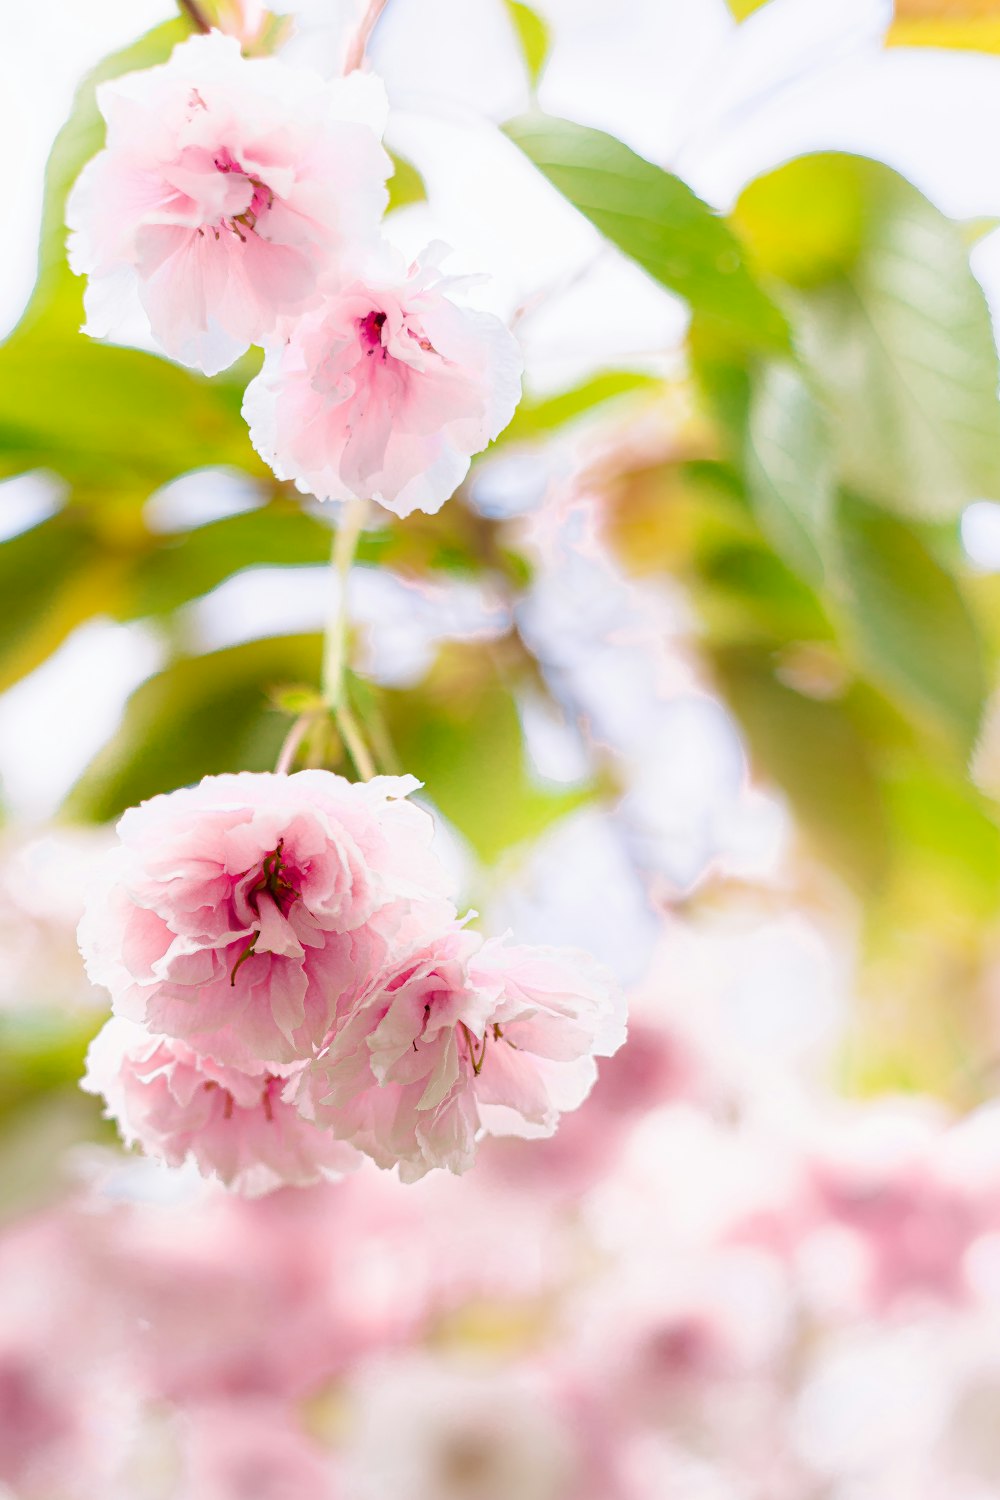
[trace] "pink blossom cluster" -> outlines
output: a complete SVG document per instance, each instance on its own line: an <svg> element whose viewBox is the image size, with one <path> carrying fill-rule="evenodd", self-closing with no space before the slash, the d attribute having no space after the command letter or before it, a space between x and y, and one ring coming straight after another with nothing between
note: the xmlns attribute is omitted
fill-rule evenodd
<svg viewBox="0 0 1000 1500"><path fill-rule="evenodd" d="M440 272L438 246L408 268L379 237L391 162L381 144L387 109L384 88L374 76L357 72L332 81L274 58L243 58L237 39L214 32L178 44L167 63L102 84L97 97L107 128L106 146L82 171L68 203L70 266L87 277L85 331L97 338L126 335L146 321L154 339L171 357L213 375L255 345L266 348L265 368L247 391L245 410L253 442L278 475L321 499L373 499L399 514L438 510L465 476L471 459L509 423L520 394L521 358L514 338L496 317L461 304L462 283Z"/></svg>
<svg viewBox="0 0 1000 1500"><path fill-rule="evenodd" d="M411 1182L437 1166L459 1174L471 1167L481 1134L551 1135L562 1113L579 1107L595 1082L595 1057L613 1055L624 1039L624 1002L613 977L585 954L484 939L460 922L428 814L408 800L414 778L381 777L355 784L324 770L288 774L252 773L206 777L198 786L155 798L126 813L80 925L80 942L90 978L109 989L115 1013L91 1047L84 1087L102 1095L124 1136L174 1167L189 1159L202 1171L251 1194L340 1175L365 1155Z"/></svg>
<svg viewBox="0 0 1000 1500"><path fill-rule="evenodd" d="M155 1177L143 1163L96 1165L89 1189L0 1233L0 1480L18 1500L104 1496L119 1500L504 1500L797 1500L804 1495L878 1495L881 1500L984 1500L1000 1486L994 1410L1000 1325L1000 1113L994 1108L957 1124L886 1101L842 1112L805 1111L779 1134L760 1118L717 1119L661 1071L611 1157L595 1171L588 1149L573 1200L552 1195L548 1181L489 1171L501 1141L483 1143L484 1170L462 1185L441 1173L411 1191L367 1166L343 1184L249 1200L201 1186L168 1203L150 1201ZM959 1199L964 1206L947 1255L957 1275L913 1279L914 1219L944 1234ZM645 1070L630 1039L582 1114L610 1119L619 1087ZM865 1203L865 1227L843 1240L845 1199ZM838 1203L812 1188L834 1159L841 1179ZM856 1297L877 1266L886 1295ZM638 1045L656 1050L654 1029ZM959 1197L941 1201L945 1181Z"/></svg>

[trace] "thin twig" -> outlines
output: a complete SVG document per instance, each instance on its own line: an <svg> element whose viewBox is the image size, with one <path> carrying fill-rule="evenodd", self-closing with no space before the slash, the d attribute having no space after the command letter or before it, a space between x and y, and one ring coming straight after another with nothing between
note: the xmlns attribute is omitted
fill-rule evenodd
<svg viewBox="0 0 1000 1500"><path fill-rule="evenodd" d="M202 10L198 0L178 0L179 9L186 14L196 29L204 34L213 30L211 24Z"/></svg>
<svg viewBox="0 0 1000 1500"><path fill-rule="evenodd" d="M346 700L346 688L349 580L358 542L367 513L367 501L354 500L347 503L334 539L331 562L336 581L337 596L326 634L322 680L322 699L334 719L343 744L359 775L367 781L375 774L375 766L360 727Z"/></svg>
<svg viewBox="0 0 1000 1500"><path fill-rule="evenodd" d="M334 539L331 557L331 562L336 581L337 595L327 629L323 664L322 687L323 701L335 714L343 700L345 679L348 620L348 588L350 572L367 511L367 503L363 500L353 500L347 503Z"/></svg>
<svg viewBox="0 0 1000 1500"><path fill-rule="evenodd" d="M345 75L361 67L371 35L387 3L387 0L369 0L365 13L349 46L345 58L344 69Z"/></svg>
<svg viewBox="0 0 1000 1500"><path fill-rule="evenodd" d="M349 707L342 705L335 710L335 721L343 743L360 777L367 782L376 774L376 768L357 721Z"/></svg>
<svg viewBox="0 0 1000 1500"><path fill-rule="evenodd" d="M283 742L275 768L276 774L287 774L291 770L296 754L315 719L314 714L302 714L294 721Z"/></svg>

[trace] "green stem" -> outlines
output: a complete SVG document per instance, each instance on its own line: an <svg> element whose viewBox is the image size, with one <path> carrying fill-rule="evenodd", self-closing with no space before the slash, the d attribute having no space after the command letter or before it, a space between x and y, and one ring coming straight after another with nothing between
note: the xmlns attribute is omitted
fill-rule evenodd
<svg viewBox="0 0 1000 1500"><path fill-rule="evenodd" d="M344 700L346 670L346 654L348 627L348 580L366 513L366 502L353 500L347 503L334 539L331 561L337 585L335 605L327 629L323 663L322 690L323 701L335 715Z"/></svg>
<svg viewBox="0 0 1000 1500"><path fill-rule="evenodd" d="M350 574L367 511L367 501L354 500L347 503L334 539L331 561L337 585L337 596L334 609L327 628L323 662L322 689L323 702L333 716L343 743L359 775L367 781L375 774L375 767L360 727L346 700L346 680L348 625L348 588Z"/></svg>
<svg viewBox="0 0 1000 1500"><path fill-rule="evenodd" d="M370 780L376 773L374 762L366 745L359 725L352 711L345 705L341 705L335 712L335 720L344 745L360 777L364 780Z"/></svg>
<svg viewBox="0 0 1000 1500"><path fill-rule="evenodd" d="M197 31L207 34L212 29L211 24L202 11L197 0L178 0L179 9L186 14Z"/></svg>
<svg viewBox="0 0 1000 1500"><path fill-rule="evenodd" d="M366 10L348 48L344 64L344 73L347 74L362 67L365 57L366 49L372 33L388 0L369 0Z"/></svg>
<svg viewBox="0 0 1000 1500"><path fill-rule="evenodd" d="M315 722L315 713L303 713L294 721L283 742L275 769L276 774L290 774L297 753L306 735Z"/></svg>

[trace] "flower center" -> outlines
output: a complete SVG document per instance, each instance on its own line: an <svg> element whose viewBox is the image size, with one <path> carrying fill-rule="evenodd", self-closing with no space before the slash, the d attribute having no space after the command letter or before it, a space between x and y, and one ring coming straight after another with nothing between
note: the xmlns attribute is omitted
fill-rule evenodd
<svg viewBox="0 0 1000 1500"><path fill-rule="evenodd" d="M247 889L247 902L259 917L259 899L262 894L269 895L281 914L285 917L300 893L294 884L287 877L287 869L282 859L283 839L278 842L275 849L265 856L258 879ZM238 956L230 972L231 987L235 987L237 973L241 967L253 954L260 935L259 927Z"/></svg>
<svg viewBox="0 0 1000 1500"><path fill-rule="evenodd" d="M362 319L358 320L359 337L367 355L370 356L378 350L382 350L382 358L386 359L387 353L382 344L382 330L386 320L386 314L382 311L372 310Z"/></svg>
<svg viewBox="0 0 1000 1500"><path fill-rule="evenodd" d="M258 878L248 890L247 895L248 902L254 910L258 912L258 902L260 894L269 894L282 915L286 915L289 908L300 893L294 885L287 877L287 867L283 862L283 839L278 842L275 849L266 855L262 863L261 872Z"/></svg>
<svg viewBox="0 0 1000 1500"><path fill-rule="evenodd" d="M243 212L222 221L222 226L238 236L245 243L246 235L243 231L254 232L258 221L273 205L274 195L266 184L246 172L242 166L232 155L228 148L224 148L213 158L216 171L228 175L234 173L244 178L254 190L250 204ZM219 230L215 230L217 239Z"/></svg>

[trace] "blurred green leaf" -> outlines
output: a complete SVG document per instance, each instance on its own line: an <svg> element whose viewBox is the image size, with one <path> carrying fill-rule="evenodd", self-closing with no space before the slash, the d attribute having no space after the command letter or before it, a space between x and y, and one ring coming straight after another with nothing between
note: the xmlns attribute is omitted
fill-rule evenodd
<svg viewBox="0 0 1000 1500"><path fill-rule="evenodd" d="M428 682L411 691L386 692L383 702L390 733L401 766L426 784L427 794L487 863L507 849L540 834L550 824L593 795L593 788L563 791L535 783L529 773L519 717L514 700L493 669L488 656L472 647L452 647L443 652Z"/></svg>
<svg viewBox="0 0 1000 1500"><path fill-rule="evenodd" d="M0 1017L0 1119L21 1108L30 1101L59 1089L77 1089L87 1047L102 1018L55 1011L47 1012L26 1009L6 1011Z"/></svg>
<svg viewBox="0 0 1000 1500"><path fill-rule="evenodd" d="M225 380L208 381L151 354L99 344L74 331L65 337L38 329L16 333L0 350L0 474L11 474L38 467L54 468L71 482L99 493L111 486L136 486L141 498L163 482L193 468L229 465L263 475L268 473L251 448L240 413L240 392Z"/></svg>
<svg viewBox="0 0 1000 1500"><path fill-rule="evenodd" d="M1000 372L987 303L969 265L969 253L960 227L945 218L912 185L883 165L856 157L824 153L794 161L749 186L734 214L759 268L796 286L795 321L799 343L830 406L842 479L874 501L905 515L938 520L955 517L976 496L1000 496Z"/></svg>
<svg viewBox="0 0 1000 1500"><path fill-rule="evenodd" d="M749 412L746 467L749 496L762 529L781 555L806 578L819 581L824 577L835 486L833 455L826 417L800 372L791 363L768 363L755 379Z"/></svg>
<svg viewBox="0 0 1000 1500"><path fill-rule="evenodd" d="M415 203L425 201L427 197L425 184L421 175L412 163L394 151L389 151L394 170L388 182L389 201L387 212Z"/></svg>
<svg viewBox="0 0 1000 1500"><path fill-rule="evenodd" d="M289 721L271 707L271 692L285 684L319 682L321 643L319 636L287 636L257 640L198 657L181 658L142 684L129 698L119 731L93 760L69 794L63 810L69 818L106 822L145 798L195 782L206 774L227 771L272 769Z"/></svg>
<svg viewBox="0 0 1000 1500"><path fill-rule="evenodd" d="M516 32L532 88L536 88L550 51L551 41L548 25L535 9L519 0L504 0L504 6Z"/></svg>
<svg viewBox="0 0 1000 1500"><path fill-rule="evenodd" d="M276 501L265 507L209 523L175 535L151 538L152 546L138 561L131 573L123 606L116 617L126 619L168 613L210 592L235 573L254 566L284 567L324 564L329 560L333 531L294 502ZM294 588L294 575L289 575L288 588Z"/></svg>
<svg viewBox="0 0 1000 1500"><path fill-rule="evenodd" d="M511 422L498 439L499 444L528 440L549 434L577 418L588 414L608 402L629 395L651 395L662 391L662 381L640 372L622 371L606 371L554 396L538 399L523 397Z"/></svg>
<svg viewBox="0 0 1000 1500"><path fill-rule="evenodd" d="M960 908L980 919L995 915L1000 897L1000 829L990 813L988 804L972 785L954 774L933 755L900 755L883 779L883 800L893 822L899 853L896 883L905 887L903 894L907 907L928 922L938 921L944 913L952 924Z"/></svg>
<svg viewBox="0 0 1000 1500"><path fill-rule="evenodd" d="M983 215L977 217L956 221L964 242L968 247L973 247L1000 228L1000 217Z"/></svg>
<svg viewBox="0 0 1000 1500"><path fill-rule="evenodd" d="M748 270L740 244L725 222L680 179L645 160L609 134L537 113L508 122L504 131L561 193L617 247L729 337L748 345L780 350L788 348L788 329L784 316Z"/></svg>
<svg viewBox="0 0 1000 1500"><path fill-rule="evenodd" d="M6 541L0 548L0 596L4 600L0 618L0 692L42 663L80 623L114 603L120 592L122 562L112 553L103 552L97 539L83 521L62 513Z"/></svg>
<svg viewBox="0 0 1000 1500"><path fill-rule="evenodd" d="M698 603L710 637L714 642L760 641L778 649L790 643L809 642L831 638L834 631L817 595L773 552L755 542L724 540L707 544L699 542L695 564L697 571L696 588Z"/></svg>
<svg viewBox="0 0 1000 1500"><path fill-rule="evenodd" d="M978 629L955 580L938 562L914 531L893 517L851 497L844 497L838 510L837 531L851 626L856 633L859 653L870 673L887 691L951 736L964 756L971 750L980 722L987 687L983 648Z"/></svg>
<svg viewBox="0 0 1000 1500"><path fill-rule="evenodd" d="M719 686L743 725L756 763L783 788L819 852L854 885L867 892L877 890L886 877L890 856L889 830L880 791L878 772L870 747L841 702L828 702L809 697L780 682L767 655L752 649L734 647L712 653Z"/></svg>
<svg viewBox="0 0 1000 1500"><path fill-rule="evenodd" d="M957 5L952 0L902 0L896 0L893 20L885 37L888 46L917 46L964 49L995 53L1000 52L1000 17L997 13L996 0L961 0Z"/></svg>

